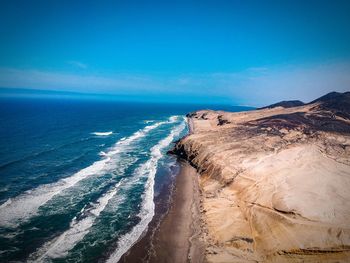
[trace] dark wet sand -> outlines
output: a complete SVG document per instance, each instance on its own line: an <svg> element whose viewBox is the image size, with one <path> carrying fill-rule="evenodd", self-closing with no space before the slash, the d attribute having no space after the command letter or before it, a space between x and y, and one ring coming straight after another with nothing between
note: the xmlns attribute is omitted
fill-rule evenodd
<svg viewBox="0 0 350 263"><path fill-rule="evenodd" d="M166 215L154 237L154 250L155 254L151 258L151 262L185 262L189 261L194 262L202 262L201 257L202 251L198 236L200 230L200 226L199 222L196 222L199 216L199 198L197 174L196 170L187 163L182 163L181 171L176 180L176 188L173 194L173 203L168 214Z"/></svg>
<svg viewBox="0 0 350 263"><path fill-rule="evenodd" d="M174 262L203 262L204 248L199 239L200 230L199 213L199 202L198 175L195 169L186 162L181 162L181 169L176 178L174 191L172 192L171 201L168 213L165 214L161 220L156 218L151 223L148 231L140 241L134 245L127 255L123 256L120 262L165 262L169 263ZM156 209L165 209L159 207Z"/></svg>

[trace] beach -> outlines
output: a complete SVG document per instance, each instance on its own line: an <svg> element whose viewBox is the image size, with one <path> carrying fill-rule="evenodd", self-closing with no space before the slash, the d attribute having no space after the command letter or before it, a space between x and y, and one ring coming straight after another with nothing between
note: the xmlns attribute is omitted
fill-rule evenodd
<svg viewBox="0 0 350 263"><path fill-rule="evenodd" d="M155 234L153 242L154 253L151 258L150 262L188 262L188 258L190 262L202 262L203 248L199 239L199 235L201 231L199 221L199 200L198 175L195 169L185 162L181 162L181 171L177 177L176 182L175 190L173 194L173 201L169 211L161 223Z"/></svg>
<svg viewBox="0 0 350 263"><path fill-rule="evenodd" d="M201 221L200 212L201 202L199 186L199 175L194 167L189 164L186 160L179 158L178 160L179 170L173 182L170 180L169 185L164 188L160 196L155 199L156 208L155 215L146 232L140 240L121 258L120 262L136 262L140 261L145 262L195 262L203 262L204 258L205 247L201 237L203 229L203 225ZM192 134L193 130L193 120L187 117L188 130L188 134ZM173 153L170 150L169 154Z"/></svg>
<svg viewBox="0 0 350 263"><path fill-rule="evenodd" d="M122 258L121 262L134 262L142 260L145 262L203 262L204 248L203 244L199 239L201 231L201 225L199 221L200 197L198 183L198 175L195 169L185 161L179 161L180 166L180 171L177 175L174 183L174 187L171 192L164 193L163 196L169 195L170 200L168 204L157 204L156 215L152 221L147 232L140 241L136 243L130 251Z"/></svg>

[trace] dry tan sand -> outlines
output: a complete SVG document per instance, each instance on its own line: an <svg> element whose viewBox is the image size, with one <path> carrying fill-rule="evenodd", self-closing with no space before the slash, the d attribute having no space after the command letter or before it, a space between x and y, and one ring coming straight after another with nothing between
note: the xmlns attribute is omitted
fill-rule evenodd
<svg viewBox="0 0 350 263"><path fill-rule="evenodd" d="M208 111L199 111L189 116L193 132L178 142L174 151L180 156L188 160L200 173L201 206L200 218L204 223L200 237L205 243L205 262L350 262L350 145L349 120L343 115L324 107L319 103L309 105L287 109L282 107L239 113Z"/></svg>

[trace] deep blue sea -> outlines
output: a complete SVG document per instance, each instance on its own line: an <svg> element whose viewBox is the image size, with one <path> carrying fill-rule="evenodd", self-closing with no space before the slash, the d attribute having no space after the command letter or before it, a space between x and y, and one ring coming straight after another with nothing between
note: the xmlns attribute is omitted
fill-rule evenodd
<svg viewBox="0 0 350 263"><path fill-rule="evenodd" d="M0 262L16 261L41 262L96 262L100 261L115 262L136 242L154 216L155 205L153 200L158 195L163 184L169 183L178 171L176 158L166 154L175 141L187 133L185 114L198 109L209 108L238 111L246 108L198 105L125 103L127 102L77 100L0 98Z"/></svg>

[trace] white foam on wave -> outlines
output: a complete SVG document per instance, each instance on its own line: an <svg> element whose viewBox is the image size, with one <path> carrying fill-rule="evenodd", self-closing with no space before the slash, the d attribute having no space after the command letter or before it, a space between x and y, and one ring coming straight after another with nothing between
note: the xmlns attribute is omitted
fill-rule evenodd
<svg viewBox="0 0 350 263"><path fill-rule="evenodd" d="M99 155L102 156L102 157L107 155L106 152L102 151L100 151Z"/></svg>
<svg viewBox="0 0 350 263"><path fill-rule="evenodd" d="M154 120L144 120L145 125L146 124L154 122Z"/></svg>
<svg viewBox="0 0 350 263"><path fill-rule="evenodd" d="M170 122L174 122L178 120L179 116L178 116L174 115L176 116L171 116L169 119Z"/></svg>
<svg viewBox="0 0 350 263"><path fill-rule="evenodd" d="M80 220L74 217L70 224L70 228L54 239L46 243L35 252L29 256L29 260L26 262L45 262L49 258L61 258L67 255L70 250L80 241L81 241L88 232L93 225L96 219L105 208L109 202L117 193L119 188L123 181L123 179L106 193L103 195L93 204L87 209L85 205L81 212L83 216Z"/></svg>
<svg viewBox="0 0 350 263"><path fill-rule="evenodd" d="M26 220L36 214L39 208L50 200L55 196L59 194L63 191L74 186L79 182L93 175L102 175L114 168L117 164L111 161L111 158L122 152L133 142L147 135L147 133L161 125L167 123L171 123L175 121L170 117L168 121L160 122L147 126L128 137L123 140L119 140L105 155L101 160L95 162L91 165L81 170L69 177L60 180L54 183L42 185L32 190L27 191L14 198L8 200L0 206L0 226L7 227L15 227L20 223Z"/></svg>
<svg viewBox="0 0 350 263"><path fill-rule="evenodd" d="M166 121L158 122L154 124L147 126L143 129L136 132L131 136L126 138L124 138L119 141L118 141L116 145L128 145L129 143L138 139L145 136L148 132L164 124L173 123L177 121L178 117L176 116L172 116ZM114 149L116 150L111 149L106 155L106 156L110 156L115 154L120 150L118 149Z"/></svg>
<svg viewBox="0 0 350 263"><path fill-rule="evenodd" d="M118 262L124 253L125 254L140 237L145 230L146 230L154 215L155 204L154 203L154 185L158 162L163 156L161 151L165 149L173 141L175 137L179 136L185 127L184 121L182 123L173 129L167 137L162 140L156 145L151 149L151 156L149 160L141 165L136 171L138 177L147 177L147 181L145 187L145 191L143 195L143 200L141 206L141 210L138 216L142 219L137 225L133 227L131 231L123 236L119 239L117 245L117 249L111 254L109 258L106 262L111 263Z"/></svg>
<svg viewBox="0 0 350 263"><path fill-rule="evenodd" d="M98 136L108 136L113 134L113 132L111 131L107 131L109 132L94 132L91 134Z"/></svg>
<svg viewBox="0 0 350 263"><path fill-rule="evenodd" d="M60 193L64 190L73 186L82 180L94 174L99 174L103 173L106 168L110 159L109 157L95 162L91 165L81 170L70 177L62 179L55 183L42 185L32 190L29 190L20 195L16 197L11 199L11 202L7 202L2 206L0 208L0 226L10 227L14 227L22 220L24 220L36 214L39 207L46 203L50 200L55 196Z"/></svg>
<svg viewBox="0 0 350 263"><path fill-rule="evenodd" d="M12 199L10 197L7 201L0 205L0 209L9 205L12 203Z"/></svg>

